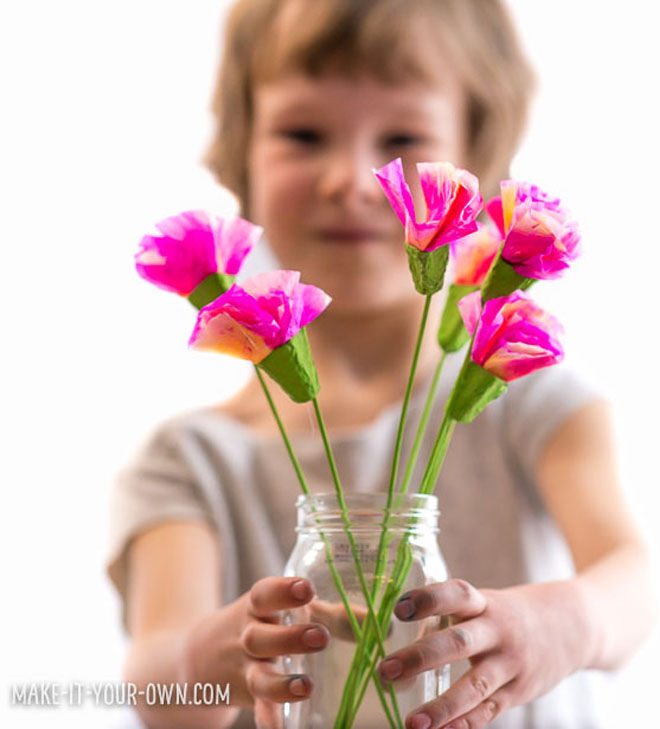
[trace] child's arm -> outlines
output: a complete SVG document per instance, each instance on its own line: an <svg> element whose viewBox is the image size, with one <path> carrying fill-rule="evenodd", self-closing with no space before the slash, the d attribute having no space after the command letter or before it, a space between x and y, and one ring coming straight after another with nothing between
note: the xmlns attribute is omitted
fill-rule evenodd
<svg viewBox="0 0 660 729"><path fill-rule="evenodd" d="M546 692L567 675L581 668L613 669L626 661L649 631L655 617L650 558L623 499L617 476L611 422L605 404L597 403L584 408L559 428L546 446L537 465L538 482L548 508L562 530L571 549L578 574L572 579L519 586L500 590L478 590L462 580L451 580L411 592L395 608L401 619L417 620L435 614L453 616L453 627L430 634L390 656L379 668L385 680L402 680L435 666L469 657L472 668L442 696L413 712L430 718L409 719L408 727L464 727L480 729L507 708L528 702Z"/></svg>
<svg viewBox="0 0 660 729"><path fill-rule="evenodd" d="M629 659L648 633L654 621L657 608L654 590L650 556L625 499L618 475L617 448L609 407L606 403L600 402L584 408L558 431L545 448L538 465L538 479L547 508L556 520L569 545L578 575L573 582L585 600L591 646L588 667L602 669L618 668Z"/></svg>
<svg viewBox="0 0 660 729"><path fill-rule="evenodd" d="M135 539L130 548L127 599L127 616L132 642L125 668L125 679L143 688L149 683L188 685L188 698L193 699L193 684L209 684L230 685L230 706L148 705L144 700L138 701L137 711L150 729L167 729L174 727L223 729L235 721L240 707L251 707L266 720L269 712L279 710L278 703L300 700L309 694L311 683L305 676L298 680L275 673L273 664L262 659L293 653L313 652L326 646L329 637L325 628L309 624L286 627L277 624L275 611L303 606L312 599L310 582L293 578L267 578L256 583L250 591L228 605L221 607L220 576L216 538L211 529L201 522L171 522L156 526ZM311 634L304 631L316 627L314 648L305 642Z"/></svg>

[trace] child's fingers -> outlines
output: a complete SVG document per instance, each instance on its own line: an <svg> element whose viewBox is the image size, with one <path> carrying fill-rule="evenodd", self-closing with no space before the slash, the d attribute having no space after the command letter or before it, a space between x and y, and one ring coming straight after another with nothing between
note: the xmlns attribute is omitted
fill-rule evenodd
<svg viewBox="0 0 660 729"><path fill-rule="evenodd" d="M254 705L254 717L256 729L284 729L283 725L284 721L283 713L281 705L273 702L260 699L256 699Z"/></svg>
<svg viewBox="0 0 660 729"><path fill-rule="evenodd" d="M409 645L387 656L378 666L379 676L385 681L405 680L433 668L464 659L471 658L490 651L498 645L498 635L489 622L479 618L429 634Z"/></svg>
<svg viewBox="0 0 660 729"><path fill-rule="evenodd" d="M255 621L251 621L246 627L241 636L241 642L245 651L254 658L274 658L278 656L289 654L301 654L315 652L321 650L327 646L330 636L326 627L318 624L302 624L289 626L270 624Z"/></svg>
<svg viewBox="0 0 660 729"><path fill-rule="evenodd" d="M468 582L458 579L453 579L437 583L413 590L403 595L395 605L395 615L402 620L417 620L436 615L451 615L459 619L466 619L478 616L485 610L487 602L485 596Z"/></svg>
<svg viewBox="0 0 660 729"><path fill-rule="evenodd" d="M316 599L310 603L311 619L323 623L328 629L333 637L351 641L355 640L353 630L346 609L342 603L332 603ZM361 625L366 617L367 611L363 608L352 604L351 608L359 625Z"/></svg>
<svg viewBox="0 0 660 729"><path fill-rule="evenodd" d="M355 637L347 611L342 603L332 603L325 601L314 599L310 604L311 619L323 623L328 629L333 637L348 641L355 641ZM362 627L368 615L368 610L364 607L353 604L350 605L358 624ZM392 625L391 623L387 632L388 637L391 633Z"/></svg>
<svg viewBox="0 0 660 729"><path fill-rule="evenodd" d="M277 611L299 607L309 602L313 596L313 590L309 581L303 578L266 577L256 582L248 593L249 611L254 617L267 620L276 618Z"/></svg>
<svg viewBox="0 0 660 729"><path fill-rule="evenodd" d="M299 701L308 697L312 690L313 686L309 677L304 674L282 675L273 668L272 663L255 661L250 664L246 672L246 679L247 687L254 699L263 699L279 703Z"/></svg>

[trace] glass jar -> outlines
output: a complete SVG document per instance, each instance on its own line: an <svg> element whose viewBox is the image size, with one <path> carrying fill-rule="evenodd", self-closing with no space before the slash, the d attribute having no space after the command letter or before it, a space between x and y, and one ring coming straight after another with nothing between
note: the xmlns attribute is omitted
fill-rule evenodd
<svg viewBox="0 0 660 729"><path fill-rule="evenodd" d="M310 676L315 688L308 700L283 705L284 729L385 729L389 726L402 727L408 713L443 692L449 686L449 671L447 665L425 672L410 680L377 689L375 678L367 666L377 666L381 659L374 622L368 618L368 604L362 586L367 585L375 614L381 610L379 625L385 655L412 643L426 632L441 627L438 618L403 623L391 614L399 595L414 588L447 579L447 572L437 543L437 500L435 496L414 494L396 496L388 515L386 511L387 494L382 493L354 493L345 495L346 510L343 515L335 494L316 494L298 497L297 541L285 568L285 576L307 577L314 588L315 596L307 609L286 611L284 624L310 621L324 623L331 635L329 645L318 653L284 657L282 664L284 673L303 673ZM368 637L361 644L356 637L356 629ZM360 563L362 577L356 565L356 556Z"/></svg>

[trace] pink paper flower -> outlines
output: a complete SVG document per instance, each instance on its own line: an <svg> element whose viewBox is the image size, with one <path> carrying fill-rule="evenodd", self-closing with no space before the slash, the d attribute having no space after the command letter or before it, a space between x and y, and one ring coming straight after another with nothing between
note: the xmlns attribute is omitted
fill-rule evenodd
<svg viewBox="0 0 660 729"><path fill-rule="evenodd" d="M481 286L496 255L502 241L488 226L477 224L479 230L462 238L450 242L450 253L454 268L454 284Z"/></svg>
<svg viewBox="0 0 660 729"><path fill-rule="evenodd" d="M505 297L494 298L486 302L482 310L480 292L476 291L463 298L458 305L466 327L472 335L476 329L471 355L472 360L489 372L504 381L509 382L544 367L557 363L563 359L563 350L559 339L564 330L556 318L544 311L525 293L518 291Z"/></svg>
<svg viewBox="0 0 660 729"><path fill-rule="evenodd" d="M537 187L528 183L508 180L501 183L501 195L488 202L487 211L498 227L505 241L501 257L513 266L516 272L523 276L536 279L552 279L560 277L564 271L579 254L580 236L576 224L562 207L559 199L551 197Z"/></svg>
<svg viewBox="0 0 660 729"><path fill-rule="evenodd" d="M482 198L479 192L477 178L468 171L456 168L449 162L418 163L417 168L427 211L425 220L417 221L411 191L404 177L402 161L398 158L374 172L389 202L405 228L405 242L422 251L431 251L456 239L475 231L477 227L475 220L482 207Z"/></svg>
<svg viewBox="0 0 660 729"><path fill-rule="evenodd" d="M299 283L300 272L283 270L268 272L254 276L246 281L242 286L234 285L225 293L199 311L197 321L189 342L190 347L217 351L258 363L274 350L287 342L326 308L332 299L317 287Z"/></svg>
<svg viewBox="0 0 660 729"><path fill-rule="evenodd" d="M192 210L168 218L156 224L159 235L148 235L142 238L139 250L135 257L137 271L142 277L161 288L187 297L205 278L216 273L234 275L239 272L244 259L261 235L263 229L239 217L222 218L202 210Z"/></svg>

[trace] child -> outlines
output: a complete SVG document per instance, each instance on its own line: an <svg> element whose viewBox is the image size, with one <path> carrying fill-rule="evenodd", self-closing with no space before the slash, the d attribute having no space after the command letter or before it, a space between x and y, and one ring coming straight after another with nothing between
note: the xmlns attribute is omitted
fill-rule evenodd
<svg viewBox="0 0 660 729"><path fill-rule="evenodd" d="M403 393L423 301L412 287L399 224L371 172L399 155L411 180L416 161L449 160L478 174L485 199L505 177L523 125L532 78L499 0L239 0L230 18L215 107L219 127L208 159L219 180L238 195L243 216L261 225L282 267L302 271L302 279L331 293L334 303L308 330L322 385L320 397L346 490L384 491L396 426L397 404ZM399 618L446 615L462 625L434 632L379 664L382 681L400 681L430 667L467 659L467 673L442 696L408 715L406 727L526 727L596 727L586 674L577 669L613 669L624 663L649 629L648 557L623 500L616 475L607 405L588 387L560 367L520 380L469 426L457 428L437 488L443 513L440 545L454 579L418 590L396 609ZM305 699L314 688L307 676L280 676L270 658L325 649L328 630L315 622L287 627L277 624L276 611L306 605L313 598L309 581L277 577L294 542L294 501L299 489L258 384L253 381L231 402L172 420L159 429L118 482L114 498L114 545L108 572L122 594L131 644L124 677L129 681L231 684L231 706L138 706L148 727L275 726L280 703ZM313 491L331 490L318 434L309 434L309 411L272 389ZM439 312L436 305L422 350L410 423L415 421L438 355L434 337ZM457 363L448 366L434 416L436 426Z"/></svg>

